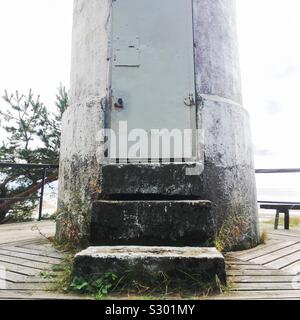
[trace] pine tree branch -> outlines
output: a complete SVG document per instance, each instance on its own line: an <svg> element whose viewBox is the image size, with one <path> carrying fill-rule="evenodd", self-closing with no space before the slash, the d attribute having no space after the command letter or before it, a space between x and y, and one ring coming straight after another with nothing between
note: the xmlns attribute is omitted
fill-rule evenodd
<svg viewBox="0 0 300 320"><path fill-rule="evenodd" d="M0 190L6 187L7 184L16 180L19 176L20 175L16 175L14 176L10 176L5 179L1 184L0 182ZM0 199L1 201L1 197Z"/></svg>
<svg viewBox="0 0 300 320"><path fill-rule="evenodd" d="M9 200L4 202L5 203L0 204L0 210L9 209L15 204L19 202L20 202L20 198L24 198L28 197L36 192L41 188L42 184L42 182L35 182L27 188L18 194L14 195L14 197L13 198ZM58 172L56 172L50 176L47 177L45 181L45 185L46 184L56 181L58 178Z"/></svg>

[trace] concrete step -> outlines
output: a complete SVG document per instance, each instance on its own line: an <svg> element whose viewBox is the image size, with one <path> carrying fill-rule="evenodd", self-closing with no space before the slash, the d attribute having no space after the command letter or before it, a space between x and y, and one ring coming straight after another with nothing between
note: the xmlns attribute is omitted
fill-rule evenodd
<svg viewBox="0 0 300 320"><path fill-rule="evenodd" d="M102 185L101 190L103 195L134 195L139 194L167 196L195 196L200 197L204 194L203 187L203 179L201 173L198 168L199 164L195 163L134 163L130 164L107 164L102 166Z"/></svg>
<svg viewBox="0 0 300 320"><path fill-rule="evenodd" d="M226 283L225 261L223 255L214 248L175 247L122 246L103 246L101 247L91 247L81 252L75 256L74 263L74 276L80 276L84 275L89 276L105 274L109 272L114 273L120 277L130 273L134 276L136 280L143 282L149 282L150 279L157 280L163 275L174 281L176 279L184 279L189 282L188 285L198 285L197 280L207 283L211 280L215 280L217 275L221 283Z"/></svg>
<svg viewBox="0 0 300 320"><path fill-rule="evenodd" d="M192 201L188 200L180 201L98 201L93 204L91 231L91 245L146 245L153 246L157 245L162 246L211 246L214 233L214 225L211 214L212 203L208 201L202 201L198 200Z"/></svg>

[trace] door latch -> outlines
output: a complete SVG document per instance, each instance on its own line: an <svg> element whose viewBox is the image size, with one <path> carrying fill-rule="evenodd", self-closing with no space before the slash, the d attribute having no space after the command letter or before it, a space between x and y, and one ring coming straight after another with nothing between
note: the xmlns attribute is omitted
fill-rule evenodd
<svg viewBox="0 0 300 320"><path fill-rule="evenodd" d="M122 98L119 98L115 104L114 105L115 108L118 109L124 109L124 102Z"/></svg>
<svg viewBox="0 0 300 320"><path fill-rule="evenodd" d="M192 107L196 105L195 99L195 95L193 93L189 93L184 99L184 104L187 106Z"/></svg>

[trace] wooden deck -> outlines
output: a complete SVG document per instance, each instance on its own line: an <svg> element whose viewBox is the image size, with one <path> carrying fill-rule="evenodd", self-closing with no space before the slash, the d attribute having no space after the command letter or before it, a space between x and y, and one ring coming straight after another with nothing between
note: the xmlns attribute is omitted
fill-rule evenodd
<svg viewBox="0 0 300 320"><path fill-rule="evenodd" d="M244 299L300 299L300 230L278 231L269 232L269 239L266 244L247 251L226 254L227 271L231 285L230 291L220 296L213 297L209 299L229 299L233 300ZM52 247L49 243L40 233L44 234L49 237L54 235L54 223L48 220L47 222L0 225L0 299L81 299L77 296L60 294L56 292L51 292L51 283L56 280L46 275L51 274L53 266L62 262L63 255ZM38 225L39 230L34 226Z"/></svg>
<svg viewBox="0 0 300 320"><path fill-rule="evenodd" d="M48 237L54 235L54 222L46 221L47 222L31 223L9 224L0 226L0 300L7 299L52 299L78 299L77 296L59 294L51 291L55 280L52 266L61 264L63 260L63 254L54 249L51 245L41 233Z"/></svg>
<svg viewBox="0 0 300 320"><path fill-rule="evenodd" d="M218 297L214 299L261 299L265 300L270 299L295 299L300 300L300 231L285 230L279 231L269 232L269 239L266 244L247 251L226 254L227 272L232 287L230 292Z"/></svg>

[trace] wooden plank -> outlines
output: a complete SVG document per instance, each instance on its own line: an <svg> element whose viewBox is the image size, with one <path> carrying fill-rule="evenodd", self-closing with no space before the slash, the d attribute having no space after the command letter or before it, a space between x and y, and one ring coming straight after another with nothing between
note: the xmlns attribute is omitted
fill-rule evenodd
<svg viewBox="0 0 300 320"><path fill-rule="evenodd" d="M51 283L55 282L55 279L45 279L40 276L25 276L14 272L8 271L6 271L3 275L1 274L0 276L1 280L5 280L9 282L16 283L47 283L51 282Z"/></svg>
<svg viewBox="0 0 300 320"><path fill-rule="evenodd" d="M227 265L226 268L228 270L269 270L269 268L267 268L261 265L249 264L247 265Z"/></svg>
<svg viewBox="0 0 300 320"><path fill-rule="evenodd" d="M254 291L250 290L252 291L243 291L229 292L223 295L208 298L206 299L215 300L227 300L231 299L238 300L269 300L300 299L300 290L271 290L266 292L262 291Z"/></svg>
<svg viewBox="0 0 300 320"><path fill-rule="evenodd" d="M291 282L281 283L273 283L270 282L266 283L235 283L231 291L252 291L250 290L258 291L264 291L283 290L294 290L298 289L299 291L299 288L295 288Z"/></svg>
<svg viewBox="0 0 300 320"><path fill-rule="evenodd" d="M240 266L247 265L253 265L253 263L246 261L239 260L235 259L226 259L225 261L226 265L242 265Z"/></svg>
<svg viewBox="0 0 300 320"><path fill-rule="evenodd" d="M35 249L33 250L44 251L46 247L48 249L53 248L55 250L53 247L53 245L48 242L47 242L43 244L34 244L18 245L18 244L15 246L22 248Z"/></svg>
<svg viewBox="0 0 300 320"><path fill-rule="evenodd" d="M287 235L287 237L279 235L276 235L268 234L268 239L269 239L274 242L278 242L276 243L283 241L283 240L285 241L294 240L294 238L288 237Z"/></svg>
<svg viewBox="0 0 300 320"><path fill-rule="evenodd" d="M22 291L54 291L54 287L52 283L48 283L47 282L43 283L8 283L7 287L4 289L3 290L17 291L15 290Z"/></svg>
<svg viewBox="0 0 300 320"><path fill-rule="evenodd" d="M275 252L281 249L286 248L294 244L299 243L300 243L300 241L286 241L279 243L269 246L263 246L259 248L256 248L256 250L251 250L251 252L248 252L246 251L241 255L239 257L240 260L249 261L251 260L270 253Z"/></svg>
<svg viewBox="0 0 300 320"><path fill-rule="evenodd" d="M294 253L276 260L271 262L267 264L265 264L265 266L277 269L282 269L300 260L300 251ZM300 272L300 268L297 272L298 273Z"/></svg>
<svg viewBox="0 0 300 320"><path fill-rule="evenodd" d="M276 230L272 231L272 234L276 235L287 236L300 239L300 231L298 230L292 229L290 230Z"/></svg>
<svg viewBox="0 0 300 320"><path fill-rule="evenodd" d="M294 236L286 235L273 235L269 237L272 237L272 239L275 237L277 237L277 241L279 242L286 241L296 241L300 238Z"/></svg>
<svg viewBox="0 0 300 320"><path fill-rule="evenodd" d="M4 272L6 273L1 273L0 278L2 280L6 280L6 281L15 283L20 282L24 282L26 276L16 273L9 271Z"/></svg>
<svg viewBox="0 0 300 320"><path fill-rule="evenodd" d="M281 283L292 282L295 278L295 276L291 275L285 275L269 276L263 275L265 276L233 276L229 277L230 281L234 283Z"/></svg>
<svg viewBox="0 0 300 320"><path fill-rule="evenodd" d="M255 252L258 250L266 248L271 247L274 245L278 244L280 242L277 240L272 240L270 241L269 241L265 244L258 245L257 247L247 250L241 251L229 252L224 254L225 258L229 258L240 259L243 255L248 254L254 252Z"/></svg>
<svg viewBox="0 0 300 320"><path fill-rule="evenodd" d="M0 299L2 300L6 299L10 300L91 300L93 299L84 296L68 295L61 294L57 293L48 292L40 291L42 292L30 291L18 291L0 290Z"/></svg>
<svg viewBox="0 0 300 320"><path fill-rule="evenodd" d="M10 224L0 225L0 244L11 243L15 243L19 241L28 241L28 244L34 240L47 241L39 232L36 227L38 227L41 232L47 237L53 237L55 233L55 221L43 221L41 222L34 222L24 223Z"/></svg>
<svg viewBox="0 0 300 320"><path fill-rule="evenodd" d="M42 238L38 238L40 239L32 239L21 241L10 241L7 243L2 243L0 244L0 248L4 246L10 245L13 246L18 246L22 247L23 246L38 245L42 246L47 244L49 243L46 239Z"/></svg>
<svg viewBox="0 0 300 320"><path fill-rule="evenodd" d="M224 254L225 258L241 259L240 257L244 256L245 254L254 253L258 250L267 248L271 248L272 249L274 245L277 245L281 243L282 241L281 237L280 239L276 240L268 240L266 244L262 244L255 247L251 249L242 251L230 252ZM291 241L297 242L293 239ZM279 246L281 249L280 245Z"/></svg>
<svg viewBox="0 0 300 320"><path fill-rule="evenodd" d="M228 270L227 273L228 276L265 276L292 275L298 275L295 273L290 273L288 274L280 270Z"/></svg>
<svg viewBox="0 0 300 320"><path fill-rule="evenodd" d="M11 251L1 248L0 251L0 255L3 256L7 256L19 258L23 258L22 259L31 261L47 263L52 264L60 264L62 259L52 258L41 256L33 255L25 253L20 253Z"/></svg>
<svg viewBox="0 0 300 320"><path fill-rule="evenodd" d="M288 272L288 273L292 272L290 273L295 273L300 274L300 261L297 261L293 263L294 264L289 265L282 269L282 270ZM300 283L300 278L299 281Z"/></svg>
<svg viewBox="0 0 300 320"><path fill-rule="evenodd" d="M2 268L6 268L7 271L18 273L25 276L32 276L39 275L41 272L41 270L27 267L5 262L2 261L1 263L0 261L0 265Z"/></svg>
<svg viewBox="0 0 300 320"><path fill-rule="evenodd" d="M25 260L21 258L18 258L9 256L5 256L0 254L0 264L3 262L11 263L16 265L28 267L41 270L50 270L52 266L51 264L40 262Z"/></svg>
<svg viewBox="0 0 300 320"><path fill-rule="evenodd" d="M294 253L299 251L300 249L300 243L296 244L295 244L283 249L265 255L251 260L249 262L260 264L264 265L269 263L275 260L282 258L286 256Z"/></svg>
<svg viewBox="0 0 300 320"><path fill-rule="evenodd" d="M56 258L61 260L63 259L63 255L62 254L57 252L55 249L51 248L44 248L44 250L39 250L22 247L10 246L4 246L6 247L2 247L2 249L7 250L13 252L25 253L33 255L42 256L53 258Z"/></svg>

